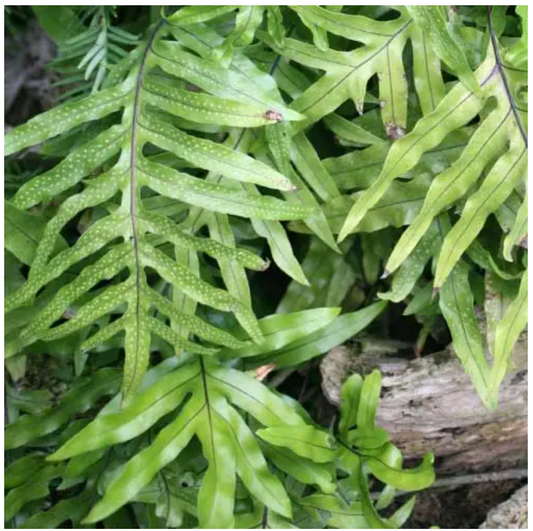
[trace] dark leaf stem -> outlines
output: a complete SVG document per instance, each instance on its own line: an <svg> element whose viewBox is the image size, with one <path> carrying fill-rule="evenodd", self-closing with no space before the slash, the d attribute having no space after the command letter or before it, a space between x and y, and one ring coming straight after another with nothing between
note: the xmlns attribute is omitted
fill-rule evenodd
<svg viewBox="0 0 533 531"><path fill-rule="evenodd" d="M491 42L494 53L497 68L504 85L505 91L511 107L515 120L525 144L525 147L528 148L528 137L519 115L517 106L516 105L509 82L505 73L505 67L502 62L499 50L497 38L493 25L492 18L492 7L488 5L488 23Z"/></svg>

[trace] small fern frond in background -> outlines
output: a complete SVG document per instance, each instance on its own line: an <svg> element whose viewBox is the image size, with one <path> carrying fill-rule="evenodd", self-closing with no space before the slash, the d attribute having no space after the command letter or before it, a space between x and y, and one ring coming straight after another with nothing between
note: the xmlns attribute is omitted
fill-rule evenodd
<svg viewBox="0 0 533 531"><path fill-rule="evenodd" d="M94 93L100 89L110 69L126 57L131 49L139 45L139 37L121 28L113 23L117 16L117 6L95 6L73 11L73 19L70 23L71 27L76 27L74 34L63 39L55 38L58 48L58 56L47 65L62 78L54 85L68 88L65 92L61 94L60 101L72 97L89 92Z"/></svg>

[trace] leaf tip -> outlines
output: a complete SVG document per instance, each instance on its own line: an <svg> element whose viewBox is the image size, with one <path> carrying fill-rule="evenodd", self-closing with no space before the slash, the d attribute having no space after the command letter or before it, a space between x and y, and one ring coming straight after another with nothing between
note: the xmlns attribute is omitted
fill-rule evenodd
<svg viewBox="0 0 533 531"><path fill-rule="evenodd" d="M95 509L91 510L89 514L82 520L79 522L83 525L90 525L95 523L100 519L93 516L94 510Z"/></svg>
<svg viewBox="0 0 533 531"><path fill-rule="evenodd" d="M275 362L271 362L271 363L257 367L254 372L254 379L255 379L261 382L267 377L269 373L276 369L276 364Z"/></svg>
<svg viewBox="0 0 533 531"><path fill-rule="evenodd" d="M61 456L61 451L59 450L45 457L45 461L48 462L55 462L63 460L63 459Z"/></svg>
<svg viewBox="0 0 533 531"><path fill-rule="evenodd" d="M398 124L390 123L385 124L385 129L387 137L391 140L396 140L404 137L406 133L405 129L402 125Z"/></svg>
<svg viewBox="0 0 533 531"><path fill-rule="evenodd" d="M338 306L334 306L336 307L329 307L328 309L335 314L335 316L339 315L341 313L342 309L342 307Z"/></svg>
<svg viewBox="0 0 533 531"><path fill-rule="evenodd" d="M341 244L346 238L348 235L344 230L344 226L343 229L339 234L337 238L337 244Z"/></svg>

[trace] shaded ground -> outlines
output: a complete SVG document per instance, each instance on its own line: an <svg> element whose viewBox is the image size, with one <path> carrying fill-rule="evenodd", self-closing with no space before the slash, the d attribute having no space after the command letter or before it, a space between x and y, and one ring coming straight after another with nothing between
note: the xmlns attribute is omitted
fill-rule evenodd
<svg viewBox="0 0 533 531"><path fill-rule="evenodd" d="M5 123L9 128L24 122L33 116L52 107L58 90L52 87L53 78L51 73L45 69L45 65L55 55L55 46L38 24L36 20L31 20L25 29L13 33L9 32L5 38L5 72L4 85Z"/></svg>
<svg viewBox="0 0 533 531"><path fill-rule="evenodd" d="M510 481L481 483L452 490L431 490L419 494L413 513L409 521L409 527L416 528L427 528L434 525L444 529L476 529L484 522L489 510L508 499L515 491L527 482L523 480L512 480Z"/></svg>

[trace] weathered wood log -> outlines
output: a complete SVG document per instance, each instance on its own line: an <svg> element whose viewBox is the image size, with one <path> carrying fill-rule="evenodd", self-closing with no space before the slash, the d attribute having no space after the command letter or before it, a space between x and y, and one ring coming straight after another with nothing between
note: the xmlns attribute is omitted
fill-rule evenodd
<svg viewBox="0 0 533 531"><path fill-rule="evenodd" d="M499 407L495 410L488 410L480 400L461 364L452 351L436 353L423 358L410 360L399 358L381 357L370 354L359 355L352 347L342 346L330 351L321 364L322 386L327 399L335 405L339 405L339 391L343 381L353 372L366 373L377 367L382 371L382 395L376 421L390 432L392 441L403 451L405 458L419 458L427 451L435 452L437 469L440 474L452 474L456 472L499 470L524 466L527 461L527 333L524 333L516 346L513 358L514 368L506 377L500 388Z"/></svg>
<svg viewBox="0 0 533 531"><path fill-rule="evenodd" d="M511 498L495 507L488 513L486 521L480 527L480 529L528 529L528 504L527 502L528 488L526 484L525 486L515 492Z"/></svg>

